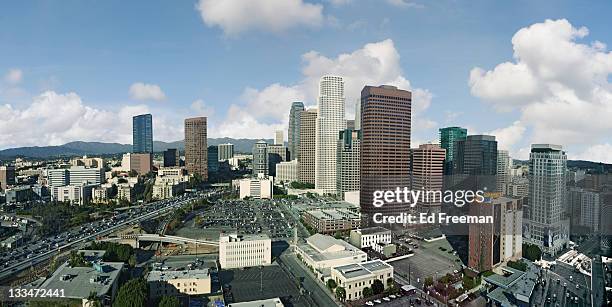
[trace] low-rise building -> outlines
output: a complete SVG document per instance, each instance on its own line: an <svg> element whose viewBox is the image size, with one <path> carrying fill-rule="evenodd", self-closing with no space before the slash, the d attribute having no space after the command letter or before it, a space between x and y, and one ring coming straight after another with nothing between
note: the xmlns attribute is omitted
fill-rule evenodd
<svg viewBox="0 0 612 307"><path fill-rule="evenodd" d="M109 195L110 193L111 187L102 185L97 187L93 188L92 193L92 202L98 204L107 203L109 199Z"/></svg>
<svg viewBox="0 0 612 307"><path fill-rule="evenodd" d="M211 293L211 277L208 269L197 269L195 270L184 270L178 271L174 270L170 271L150 271L147 277L147 282L149 286L149 301L154 302L162 296L175 296L180 294L193 295L201 295Z"/></svg>
<svg viewBox="0 0 612 307"><path fill-rule="evenodd" d="M305 263L305 265L313 269L317 275L318 280L322 277L325 280L331 276L330 268L339 266L363 262L367 261L367 254L356 247L346 242L327 235L316 234L307 238L305 243L298 244L296 247L296 253L299 259Z"/></svg>
<svg viewBox="0 0 612 307"><path fill-rule="evenodd" d="M230 307L284 307L284 305L281 300L280 298L270 298L272 299L267 299L251 301L235 303L231 303L226 306Z"/></svg>
<svg viewBox="0 0 612 307"><path fill-rule="evenodd" d="M152 196L155 199L165 199L174 197L181 193L185 192L186 185L189 177L185 173L184 169L180 168L160 168L153 187Z"/></svg>
<svg viewBox="0 0 612 307"><path fill-rule="evenodd" d="M68 185L66 186L57 187L56 190L57 195L54 197L57 201L62 202L68 202L74 204L82 205L91 202L92 198L92 190L99 185Z"/></svg>
<svg viewBox="0 0 612 307"><path fill-rule="evenodd" d="M539 268L530 262L526 262L528 268L525 272L508 267L500 268L504 275L494 274L490 275L483 278L484 281L489 284L488 290L486 297L493 302L494 306L518 306L522 307L532 306L531 299L536 283L539 277Z"/></svg>
<svg viewBox="0 0 612 307"><path fill-rule="evenodd" d="M118 292L119 276L124 267L124 263L118 262L104 262L97 260L90 265L71 267L68 262L63 263L54 273L41 284L40 289L63 289L63 295L68 299L72 299L87 300L93 292L101 302L103 306L109 306Z"/></svg>
<svg viewBox="0 0 612 307"><path fill-rule="evenodd" d="M13 249L22 245L23 243L23 237L21 234L17 234L7 238L0 242L0 247L1 247L5 249Z"/></svg>
<svg viewBox="0 0 612 307"><path fill-rule="evenodd" d="M305 223L314 229L317 233L334 233L338 231L344 231L358 228L360 227L361 219L360 214L346 209L316 209L307 211L302 214L302 218Z"/></svg>
<svg viewBox="0 0 612 307"><path fill-rule="evenodd" d="M248 235L226 234L222 234L219 239L219 261L221 268L226 269L250 267L253 267L271 264L272 260L271 251L271 239L266 235Z"/></svg>
<svg viewBox="0 0 612 307"><path fill-rule="evenodd" d="M380 280L385 289L387 286L387 281L389 278L393 279L393 267L390 265L380 260L375 260L366 262L350 264L331 268L331 278L336 282L337 286L345 288L346 294L346 300L355 300L363 298L363 289L367 287L371 288L375 280Z"/></svg>
<svg viewBox="0 0 612 307"><path fill-rule="evenodd" d="M127 185L121 185L117 187L117 199L120 200L124 200L129 202L132 203L136 201L136 193L134 187L126 184Z"/></svg>
<svg viewBox="0 0 612 307"><path fill-rule="evenodd" d="M391 231L385 228L377 226L378 227L372 227L360 229L352 230L350 233L350 243L359 248L375 247L373 246L380 243L385 244L390 244L392 236L391 235Z"/></svg>
<svg viewBox="0 0 612 307"><path fill-rule="evenodd" d="M248 178L239 180L239 187L240 199L243 199L247 197L251 198L260 199L271 199L273 196L273 177L259 177L255 178Z"/></svg>

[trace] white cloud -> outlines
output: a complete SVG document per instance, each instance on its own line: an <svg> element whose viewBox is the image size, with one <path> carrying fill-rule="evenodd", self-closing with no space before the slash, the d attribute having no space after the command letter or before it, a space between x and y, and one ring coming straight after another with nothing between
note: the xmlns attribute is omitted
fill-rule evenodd
<svg viewBox="0 0 612 307"><path fill-rule="evenodd" d="M606 51L606 45L598 41L588 44L577 42L588 36L588 29L584 27L576 28L564 19L559 20L547 20L519 30L513 37L514 61L501 63L488 72L480 68L474 68L470 73L469 84L473 95L482 99L499 110L518 110L520 114L520 124L525 128L530 128L531 133L529 141L533 143L553 143L586 146L609 141L612 128L612 86L607 78L612 72L612 52Z"/></svg>
<svg viewBox="0 0 612 307"><path fill-rule="evenodd" d="M424 5L417 3L405 0L387 0L385 1L391 5L398 7L421 8L425 7L424 6Z"/></svg>
<svg viewBox="0 0 612 307"><path fill-rule="evenodd" d="M124 106L115 111L104 110L86 105L76 93L59 94L53 91L47 91L35 97L29 105L23 108L16 108L8 104L0 105L0 132L0 148L28 146L60 145L72 141L88 141L117 142L127 144L132 143L132 116L152 112L147 105L130 105ZM163 140L170 141L182 138L182 128L179 124L175 124L163 116L154 115L154 136L156 140ZM34 123L37 129L31 128Z"/></svg>
<svg viewBox="0 0 612 307"><path fill-rule="evenodd" d="M194 116L205 116L210 118L211 117L215 114L215 111L213 107L208 105L201 99L196 99L198 100L193 101L191 105L191 110L195 112Z"/></svg>
<svg viewBox="0 0 612 307"><path fill-rule="evenodd" d="M23 73L21 69L15 69L17 68L13 69L10 69L6 74L4 78L5 82L6 82L10 85L16 85L22 81L23 77Z"/></svg>
<svg viewBox="0 0 612 307"><path fill-rule="evenodd" d="M599 144L591 146L587 148L582 152L578 154L574 155L570 154L569 157L570 159L579 160L587 160L612 164L612 144L607 143L605 144Z"/></svg>
<svg viewBox="0 0 612 307"><path fill-rule="evenodd" d="M283 32L293 27L301 26L314 27L320 26L325 19L322 13L323 9L323 5L309 3L299 0L200 0L196 6L205 24L210 27L218 26L223 30L226 35L236 35L242 32L253 30L268 31L278 33Z"/></svg>
<svg viewBox="0 0 612 307"><path fill-rule="evenodd" d="M138 82L131 85L129 90L130 98L137 100L154 100L158 101L165 100L166 96L159 86L155 84L149 84Z"/></svg>
<svg viewBox="0 0 612 307"><path fill-rule="evenodd" d="M231 106L224 123L221 124L218 130L213 130L216 135L226 135L234 137L245 137L255 135L259 137L272 136L274 130L279 129L286 130L290 106L293 101L304 101L306 105L315 105L317 101L319 80L321 76L328 74L343 76L345 80L345 88L347 119L352 119L354 115L354 107L360 96L361 89L366 85L379 85L383 84L394 85L413 92L413 130L424 131L433 128L438 124L422 115L430 104L433 96L427 89L413 88L408 80L403 74L400 63L400 57L391 39L379 42L367 44L361 48L350 53L344 53L332 58L327 57L315 51L306 52L302 57L303 63L302 73L303 77L301 81L292 85L272 84L262 89L246 88L241 96L241 102Z"/></svg>
<svg viewBox="0 0 612 307"><path fill-rule="evenodd" d="M513 145L517 143L522 139L525 132L526 128L520 121L516 121L511 125L504 128L497 129L487 133L486 134L495 136L498 143L498 149L511 150Z"/></svg>

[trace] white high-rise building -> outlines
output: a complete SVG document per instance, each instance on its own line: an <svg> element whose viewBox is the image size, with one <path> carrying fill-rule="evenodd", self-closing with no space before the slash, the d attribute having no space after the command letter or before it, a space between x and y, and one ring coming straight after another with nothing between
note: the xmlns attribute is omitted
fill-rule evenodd
<svg viewBox="0 0 612 307"><path fill-rule="evenodd" d="M529 184L528 205L524 207L525 215L523 236L526 242L539 246L544 253L554 255L567 246L569 238L569 220L564 218L566 197L566 181L565 177L567 165L567 157L561 145L543 144L533 144L531 149L529 165Z"/></svg>
<svg viewBox="0 0 612 307"><path fill-rule="evenodd" d="M318 111L316 126L315 167L315 188L319 190L323 193L333 194L337 194L337 143L339 132L346 129L345 108L344 81L342 77L336 76L323 76L320 80L319 92Z"/></svg>
<svg viewBox="0 0 612 307"><path fill-rule="evenodd" d="M230 143L226 143L228 144L219 144L218 147L218 160L221 161L226 161L234 157L234 145Z"/></svg>
<svg viewBox="0 0 612 307"><path fill-rule="evenodd" d="M497 150L497 172L496 176L497 182L497 191L502 193L507 194L506 189L506 185L509 183L510 179L511 160L509 154L507 150Z"/></svg>
<svg viewBox="0 0 612 307"><path fill-rule="evenodd" d="M283 130L276 130L275 133L274 144L277 145L284 145L284 135Z"/></svg>
<svg viewBox="0 0 612 307"><path fill-rule="evenodd" d="M226 234L221 234L219 241L219 261L221 268L226 269L263 266L271 264L271 239L266 235L248 235Z"/></svg>

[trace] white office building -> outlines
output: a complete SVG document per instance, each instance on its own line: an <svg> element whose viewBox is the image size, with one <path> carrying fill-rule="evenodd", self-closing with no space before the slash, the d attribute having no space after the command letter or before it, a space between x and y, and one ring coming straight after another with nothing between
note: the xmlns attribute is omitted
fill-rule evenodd
<svg viewBox="0 0 612 307"><path fill-rule="evenodd" d="M219 144L218 147L218 157L219 161L225 161L233 158L234 156L234 145L230 143L225 143L227 144Z"/></svg>
<svg viewBox="0 0 612 307"><path fill-rule="evenodd" d="M277 145L284 145L284 135L283 130L276 130L275 133L274 144Z"/></svg>
<svg viewBox="0 0 612 307"><path fill-rule="evenodd" d="M100 168L87 168L83 166L76 166L69 169L69 183L72 185L95 184L102 184L105 180L105 176L104 169Z"/></svg>
<svg viewBox="0 0 612 307"><path fill-rule="evenodd" d="M296 253L301 261L307 266L313 269L319 280L323 277L323 281L331 277L330 269L334 267L351 264L365 262L367 259L367 254L356 247L342 240L336 239L331 236L319 234L314 234L306 239L306 243L301 243L296 246Z"/></svg>
<svg viewBox="0 0 612 307"><path fill-rule="evenodd" d="M510 172L511 167L512 169L512 161L507 150L497 150L497 172L496 176L497 182L497 191L502 193L506 193L506 187L509 182L511 177Z"/></svg>
<svg viewBox="0 0 612 307"><path fill-rule="evenodd" d="M262 199L271 199L273 196L273 187L274 177L269 177L260 176L256 178L248 178L239 180L239 189L240 199L243 199L247 197L251 198Z"/></svg>
<svg viewBox="0 0 612 307"><path fill-rule="evenodd" d="M266 235L248 235L226 234L221 234L219 241L219 260L221 268L226 269L252 267L267 265L271 264L272 260L271 251L271 239Z"/></svg>
<svg viewBox="0 0 612 307"><path fill-rule="evenodd" d="M378 227L372 227L353 230L350 233L350 243L358 248L362 248L373 247L378 244L391 244L391 231L385 228L377 226Z"/></svg>
<svg viewBox="0 0 612 307"><path fill-rule="evenodd" d="M331 269L331 278L336 282L337 286L345 289L346 293L346 300L355 300L363 298L363 289L367 287L371 288L375 280L381 281L385 289L388 287L386 279L393 278L393 267L390 265L380 260L367 261L369 262L351 264L335 267Z"/></svg>
<svg viewBox="0 0 612 307"><path fill-rule="evenodd" d="M315 168L315 188L321 191L325 194L337 194L337 154L338 148L337 143L339 131L346 130L344 82L343 78L338 76L323 76L320 80L319 89L318 112L316 122Z"/></svg>
<svg viewBox="0 0 612 307"><path fill-rule="evenodd" d="M295 181L299 181L299 165L297 159L287 162L281 162L276 165L276 174L275 181L279 183L281 182L286 183L290 183Z"/></svg>

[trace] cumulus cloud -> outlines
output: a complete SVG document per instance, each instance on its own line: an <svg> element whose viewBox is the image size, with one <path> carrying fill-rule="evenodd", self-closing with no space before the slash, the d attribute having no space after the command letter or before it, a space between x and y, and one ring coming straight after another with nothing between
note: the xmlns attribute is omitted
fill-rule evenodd
<svg viewBox="0 0 612 307"><path fill-rule="evenodd" d="M87 141L118 142L128 144L132 142L132 116L145 113L152 113L147 105L132 105L124 106L116 110L104 110L86 105L77 93L68 93L62 94L51 91L47 91L33 98L30 104L23 108L17 108L9 104L0 105L0 114L5 115L0 117L0 148L28 146L60 145L72 141ZM160 116L154 116L154 134L156 139L163 140L178 140L182 135L181 127ZM32 129L32 123L36 123L36 129Z"/></svg>
<svg viewBox="0 0 612 307"><path fill-rule="evenodd" d="M208 105L201 99L196 99L198 100L193 101L190 107L193 112L195 112L194 116L205 116L210 118L211 117L215 114L215 111L213 107Z"/></svg>
<svg viewBox="0 0 612 307"><path fill-rule="evenodd" d="M215 134L237 137L244 137L255 134L259 137L272 136L273 131L279 129L286 130L290 106L293 101L304 101L306 105L316 105L318 93L318 85L321 76L329 74L343 76L345 80L345 91L347 119L353 119L355 106L360 97L361 88L366 85L393 85L413 92L413 130L424 131L433 128L438 124L422 115L431 103L432 95L428 90L413 87L403 73L400 63L400 57L392 40L388 39L380 42L366 44L361 48L349 53L344 53L331 58L314 51L307 52L303 55L302 80L292 85L272 84L262 89L246 88L241 96L240 103L232 105L225 121ZM231 129L237 121L245 129Z"/></svg>
<svg viewBox="0 0 612 307"><path fill-rule="evenodd" d="M21 69L15 69L17 68L13 69L10 69L6 74L4 78L5 82L9 84L10 85L16 85L22 81L23 77L23 73Z"/></svg>
<svg viewBox="0 0 612 307"><path fill-rule="evenodd" d="M151 100L160 101L166 99L166 95L158 85L154 84L149 84L138 82L131 85L129 89L129 93L131 98L135 100Z"/></svg>
<svg viewBox="0 0 612 307"><path fill-rule="evenodd" d="M424 5L417 3L405 0L387 0L386 2L390 4L391 5L398 7L417 8L422 8L425 6Z"/></svg>
<svg viewBox="0 0 612 307"><path fill-rule="evenodd" d="M605 163L612 164L612 144L607 143L605 144L599 144L591 146L587 148L582 152L575 155L570 154L569 158L577 160L587 160L601 162Z"/></svg>
<svg viewBox="0 0 612 307"><path fill-rule="evenodd" d="M196 8L200 13L202 19L207 26L212 27L216 26L221 28L226 35L236 35L240 33L252 30L267 31L277 33L283 32L293 27L301 26L314 27L320 26L324 22L323 9L323 5L309 3L302 0L250 0L246 1L240 0L201 0L196 4Z"/></svg>
<svg viewBox="0 0 612 307"><path fill-rule="evenodd" d="M597 41L590 44L579 42L585 39L589 32L586 27L575 27L567 19L549 20L520 29L512 38L514 61L501 63L489 71L476 67L470 72L469 83L473 95L492 105L499 110L519 110L521 127L531 130L530 143L556 143L565 145L588 146L610 139L609 133L612 129L612 86L608 79L612 69L612 52L607 51L604 43ZM519 128L514 125L498 131L511 131Z"/></svg>
<svg viewBox="0 0 612 307"><path fill-rule="evenodd" d="M522 139L525 132L526 128L520 121L516 121L511 125L507 127L494 130L486 134L495 136L498 143L498 149L509 150L511 149L513 145L517 143Z"/></svg>

